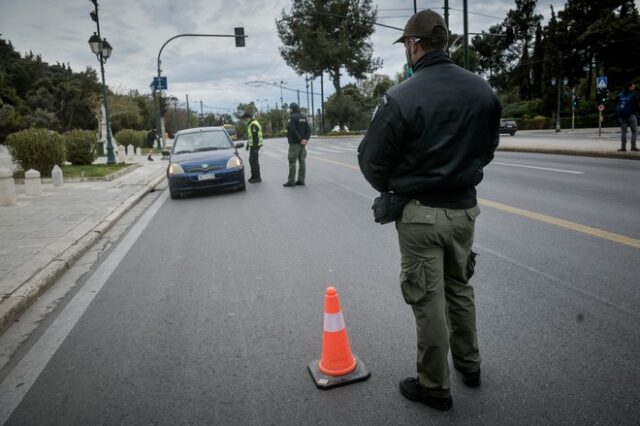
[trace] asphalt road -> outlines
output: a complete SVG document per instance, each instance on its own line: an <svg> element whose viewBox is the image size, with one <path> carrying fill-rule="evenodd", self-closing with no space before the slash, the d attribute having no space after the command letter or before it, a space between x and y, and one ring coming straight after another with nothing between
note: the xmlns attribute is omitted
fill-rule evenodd
<svg viewBox="0 0 640 426"><path fill-rule="evenodd" d="M32 339L22 362L13 362L0 378L25 392L7 424L187 424L290 425L519 424L636 424L640 411L640 331L640 283L639 166L637 161L508 153L499 153L478 190L482 212L477 221L475 248L479 253L475 283L483 375L482 388L466 389L455 372L453 381L454 410L442 413L404 399L397 390L399 380L415 374L415 331L412 313L403 301L398 287L399 257L394 226L374 224L370 208L375 193L358 172L354 139L314 139L309 149L307 187L283 188L287 172L285 140L268 140L261 156L264 183L249 185L245 193L227 193L170 200L165 192L94 271L48 329ZM320 356L324 289L331 284L338 289L353 350L373 373L368 381L326 391L316 389L305 367ZM32 372L31 379L18 375L19 369Z"/></svg>

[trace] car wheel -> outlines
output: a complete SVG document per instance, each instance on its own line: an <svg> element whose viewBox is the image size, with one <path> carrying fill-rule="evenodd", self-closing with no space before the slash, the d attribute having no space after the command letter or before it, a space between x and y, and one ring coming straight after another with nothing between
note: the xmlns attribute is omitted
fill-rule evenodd
<svg viewBox="0 0 640 426"><path fill-rule="evenodd" d="M511 132L510 135L513 136L515 135L515 132Z"/></svg>
<svg viewBox="0 0 640 426"><path fill-rule="evenodd" d="M169 185L170 198L174 200L178 198L179 196L176 191L174 191Z"/></svg>
<svg viewBox="0 0 640 426"><path fill-rule="evenodd" d="M238 186L238 191L240 191L241 192L246 190L246 183L244 183Z"/></svg>

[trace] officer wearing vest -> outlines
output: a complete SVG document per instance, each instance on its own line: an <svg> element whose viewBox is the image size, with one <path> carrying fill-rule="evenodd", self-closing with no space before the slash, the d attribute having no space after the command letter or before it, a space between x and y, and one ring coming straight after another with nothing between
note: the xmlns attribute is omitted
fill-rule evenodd
<svg viewBox="0 0 640 426"><path fill-rule="evenodd" d="M263 144L263 135L260 123L248 113L245 113L242 118L249 120L247 124L247 134L248 142L246 148L249 152L249 162L251 170L251 176L248 180L249 183L257 183L262 181L260 172L259 157L259 150Z"/></svg>
<svg viewBox="0 0 640 426"><path fill-rule="evenodd" d="M448 354L451 349L453 365L461 374L463 383L471 388L481 385L480 356L476 334L474 291L469 282L474 270L475 256L471 249L473 243L475 218L479 213L475 187L483 178L483 169L493 158L499 139L500 104L490 85L480 77L454 64L445 51L448 43L448 32L444 19L434 11L424 10L412 16L406 24L403 36L395 42L403 42L409 65L415 71L412 76L391 88L380 102L367 132L358 149L359 166L366 180L380 192L392 192L408 201L396 221L401 260L400 285L403 298L411 307L415 317L417 341L417 376L406 378L399 383L400 393L408 399L420 402L439 410L450 410L452 403Z"/></svg>

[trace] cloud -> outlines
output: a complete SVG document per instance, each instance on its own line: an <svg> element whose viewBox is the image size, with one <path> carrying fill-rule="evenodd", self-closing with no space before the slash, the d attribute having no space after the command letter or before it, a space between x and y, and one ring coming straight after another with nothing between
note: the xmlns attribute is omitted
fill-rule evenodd
<svg viewBox="0 0 640 426"><path fill-rule="evenodd" d="M237 1L227 0L196 0L177 2L170 0L100 0L99 5L101 32L113 47L113 53L105 65L106 81L112 90L125 93L132 89L149 94L149 85L157 72L157 57L162 44L170 38L183 33L232 35L234 27L243 26L247 35L246 48L236 48L232 38L186 37L171 41L162 52L162 74L168 77L170 94L186 102L186 95L213 108L235 109L238 104L267 98L271 107L280 102L281 92L279 86L265 85L255 87L245 84L250 81L287 82L281 96L286 104L298 100L298 89L302 104L306 105L305 80L283 62L278 50L281 44L276 32L275 23L283 9L291 10L290 0ZM99 66L86 41L97 28L88 16L94 5L87 1L55 2L44 0L0 0L0 30L20 53L32 51L51 63L69 63L75 71L82 71L88 66L98 70ZM398 37L399 31L378 26L371 39L374 49L374 57L380 57L385 62L378 72L393 76L402 69L405 59L403 46L390 44ZM471 32L478 32L502 21L508 10L515 7L513 0L488 0L470 5L469 26ZM411 1L404 6L393 0L378 0L379 23L402 28L413 12ZM451 2L450 29L457 33L462 33L462 7ZM550 3L560 9L565 0L540 1L537 9L547 17ZM441 2L418 1L418 7L432 6L442 14ZM325 76L325 97L333 93L333 86ZM314 92L320 92L319 78L314 84ZM343 78L343 84L350 82L350 78Z"/></svg>

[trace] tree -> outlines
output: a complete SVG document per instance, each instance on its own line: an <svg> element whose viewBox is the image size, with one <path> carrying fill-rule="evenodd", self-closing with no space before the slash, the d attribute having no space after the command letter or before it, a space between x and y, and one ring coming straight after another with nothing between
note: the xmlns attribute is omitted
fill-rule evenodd
<svg viewBox="0 0 640 426"><path fill-rule="evenodd" d="M285 61L300 75L306 73L316 76L324 72L328 72L333 83L337 96L341 95L341 70L345 70L347 74L358 79L363 79L365 75L373 72L382 65L381 59L372 57L373 50L369 38L374 31L374 24L377 13L370 0L293 0L292 10L288 13L283 10L281 18L276 23L278 34L283 44L279 51Z"/></svg>

